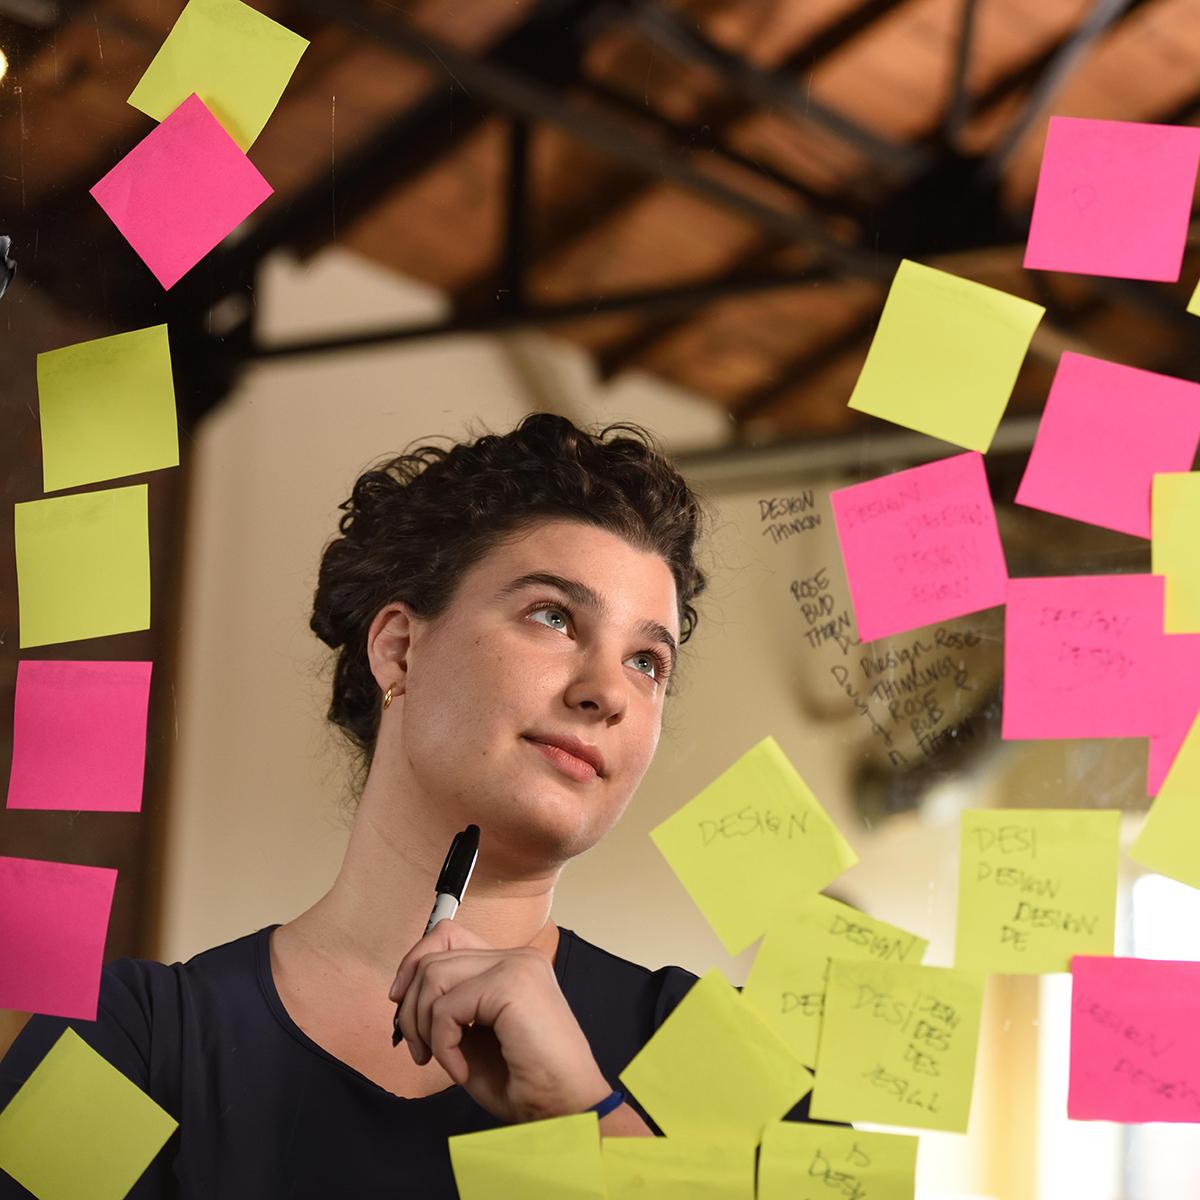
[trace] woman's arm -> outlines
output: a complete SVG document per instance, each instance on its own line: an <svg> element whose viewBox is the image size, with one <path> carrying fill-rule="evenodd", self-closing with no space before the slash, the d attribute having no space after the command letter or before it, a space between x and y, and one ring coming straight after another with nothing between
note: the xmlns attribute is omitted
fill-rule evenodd
<svg viewBox="0 0 1200 1200"><path fill-rule="evenodd" d="M601 1137L620 1136L654 1136L653 1132L629 1103L624 1103L598 1121Z"/></svg>

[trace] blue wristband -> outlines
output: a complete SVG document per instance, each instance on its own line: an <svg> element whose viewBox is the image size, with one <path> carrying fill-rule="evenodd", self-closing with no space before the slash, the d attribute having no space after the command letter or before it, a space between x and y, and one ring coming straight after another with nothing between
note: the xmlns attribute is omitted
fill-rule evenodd
<svg viewBox="0 0 1200 1200"><path fill-rule="evenodd" d="M614 1090L609 1096L587 1110L596 1113L599 1118L604 1117L625 1102L625 1096L620 1090Z"/></svg>

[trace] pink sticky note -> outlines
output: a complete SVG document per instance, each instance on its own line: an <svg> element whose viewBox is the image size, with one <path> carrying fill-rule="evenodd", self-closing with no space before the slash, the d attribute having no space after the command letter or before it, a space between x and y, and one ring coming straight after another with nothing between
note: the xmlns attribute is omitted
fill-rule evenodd
<svg viewBox="0 0 1200 1200"><path fill-rule="evenodd" d="M1162 576L1121 575L1012 579L1008 586L1005 631L1002 737L1008 739L1100 738L1150 736L1162 732L1164 723L1162 697L1166 668Z"/></svg>
<svg viewBox="0 0 1200 1200"><path fill-rule="evenodd" d="M1200 154L1200 128L1107 120L1050 117L1024 262L1026 268L1146 280L1174 281L1179 278Z"/></svg>
<svg viewBox="0 0 1200 1200"><path fill-rule="evenodd" d="M981 454L969 452L831 492L830 497L861 640L867 642L1004 603L1007 571Z"/></svg>
<svg viewBox="0 0 1200 1200"><path fill-rule="evenodd" d="M1157 794L1187 735L1200 708L1200 634L1165 634L1164 639L1166 664L1164 677L1162 731L1150 739L1148 763L1147 794L1153 796Z"/></svg>
<svg viewBox="0 0 1200 1200"><path fill-rule="evenodd" d="M23 660L18 665L15 699L13 759L7 798L8 808L128 812L141 811L149 691L152 662L33 661Z"/></svg>
<svg viewBox="0 0 1200 1200"><path fill-rule="evenodd" d="M90 192L165 289L169 288L260 205L274 190L194 93L166 118L93 187Z"/></svg>
<svg viewBox="0 0 1200 1200"><path fill-rule="evenodd" d="M1063 352L1015 501L1023 505L1149 539L1151 535L1151 490L1154 473L1190 471L1200 438L1200 384L1068 352Z"/></svg>
<svg viewBox="0 0 1200 1200"><path fill-rule="evenodd" d="M117 873L115 869L0 856L0 1008L95 1021L97 1010L101 967Z"/></svg>
<svg viewBox="0 0 1200 1200"><path fill-rule="evenodd" d="M1067 1112L1068 1118L1136 1122L1155 1121L1200 1123L1200 962L1079 956L1072 958L1072 1003L1069 1086Z"/></svg>

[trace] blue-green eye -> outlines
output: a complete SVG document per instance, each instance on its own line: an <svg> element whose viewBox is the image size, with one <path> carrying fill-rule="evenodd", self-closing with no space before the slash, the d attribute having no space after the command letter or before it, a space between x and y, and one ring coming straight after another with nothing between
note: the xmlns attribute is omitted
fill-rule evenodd
<svg viewBox="0 0 1200 1200"><path fill-rule="evenodd" d="M648 674L652 678L657 679L662 666L656 656L645 653L637 653L625 661L640 663L635 669Z"/></svg>
<svg viewBox="0 0 1200 1200"><path fill-rule="evenodd" d="M540 614L548 614L555 620L539 621L546 624L551 628L562 631L566 629L569 624L570 617L563 608L556 606L544 605L530 612L529 617L536 617Z"/></svg>

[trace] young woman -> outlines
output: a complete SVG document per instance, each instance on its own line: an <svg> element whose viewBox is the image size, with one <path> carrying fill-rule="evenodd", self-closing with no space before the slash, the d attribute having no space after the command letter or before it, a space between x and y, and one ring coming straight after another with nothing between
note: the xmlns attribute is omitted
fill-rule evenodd
<svg viewBox="0 0 1200 1200"><path fill-rule="evenodd" d="M337 654L329 716L360 753L359 799L342 867L331 889L303 914L171 966L125 959L104 967L97 1021L69 1024L181 1123L130 1195L202 1198L455 1197L446 1139L453 1134L596 1108L602 1135L654 1133L637 1100L616 1095L619 1074L696 979L678 967L650 971L609 954L550 920L554 886L565 863L600 842L628 805L654 754L678 649L695 628L694 601L706 584L695 558L701 508L683 480L640 428L616 425L593 436L559 417L539 413L508 434L403 455L360 477L322 561L310 626ZM453 834L471 822L481 827L479 859L460 913L422 937L439 869ZM0 1106L37 1064L68 1022L34 1016L0 1068ZM394 1048L390 1034L398 1001L403 1042ZM5 1179L0 1195L25 1194Z"/></svg>

